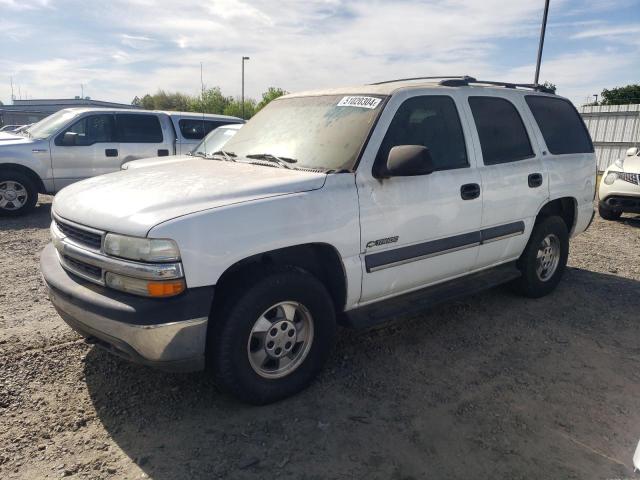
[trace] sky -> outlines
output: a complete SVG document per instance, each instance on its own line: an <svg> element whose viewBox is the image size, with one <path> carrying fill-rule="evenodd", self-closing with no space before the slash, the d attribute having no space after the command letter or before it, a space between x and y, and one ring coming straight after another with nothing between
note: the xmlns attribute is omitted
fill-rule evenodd
<svg viewBox="0 0 640 480"><path fill-rule="evenodd" d="M482 79L531 83L533 79L544 0L197 0L132 0L86 1L60 0L0 0L0 102L11 103L10 77L13 78L15 98L72 98L81 94L100 100L130 103L133 98L162 89L197 95L200 91L200 63L206 87L219 86L225 95L241 95L241 57L250 56L246 64L246 95L256 98L271 85L291 91L369 83L387 79L432 75L469 75ZM557 84L558 92L580 106L604 89L640 82L640 0L551 0L540 80Z"/></svg>

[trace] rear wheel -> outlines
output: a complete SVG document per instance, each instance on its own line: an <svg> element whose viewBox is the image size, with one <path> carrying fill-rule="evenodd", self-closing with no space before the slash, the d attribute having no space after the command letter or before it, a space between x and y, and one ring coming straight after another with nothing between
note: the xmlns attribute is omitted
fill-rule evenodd
<svg viewBox="0 0 640 480"><path fill-rule="evenodd" d="M599 214L603 219L608 220L617 220L621 217L622 213L622 211L610 209L601 205L599 205L598 210L599 210Z"/></svg>
<svg viewBox="0 0 640 480"><path fill-rule="evenodd" d="M21 172L8 170L0 173L0 215L7 216L17 216L25 214L32 210L36 204L37 200L38 192L36 185L30 177Z"/></svg>
<svg viewBox="0 0 640 480"><path fill-rule="evenodd" d="M303 389L312 381L325 363L334 341L336 325L334 308L331 298L323 284L313 276L301 270L291 267L274 267L255 275L247 275L236 281L227 301L212 314L209 330L208 355L217 379L221 386L244 401L256 404L270 403L294 394Z"/></svg>
<svg viewBox="0 0 640 480"><path fill-rule="evenodd" d="M535 226L528 243L518 262L518 266L522 273L521 277L514 282L514 286L519 293L532 298L537 298L548 294L554 290L560 281L565 269L568 257L569 245L568 231L565 222L559 217L553 216L541 219Z"/></svg>

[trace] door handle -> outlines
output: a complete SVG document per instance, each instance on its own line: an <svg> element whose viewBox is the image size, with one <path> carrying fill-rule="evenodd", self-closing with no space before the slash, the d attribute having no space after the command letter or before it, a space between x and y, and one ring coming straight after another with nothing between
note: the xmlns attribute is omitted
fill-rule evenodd
<svg viewBox="0 0 640 480"><path fill-rule="evenodd" d="M464 200L471 200L479 197L481 192L480 185L476 183L472 183L468 184L462 185L460 189L461 197Z"/></svg>
<svg viewBox="0 0 640 480"><path fill-rule="evenodd" d="M158 157L167 156L169 156L169 150L167 149L159 149L157 152Z"/></svg>
<svg viewBox="0 0 640 480"><path fill-rule="evenodd" d="M116 149L105 149L105 156L108 157L117 157L118 155L118 150Z"/></svg>
<svg viewBox="0 0 640 480"><path fill-rule="evenodd" d="M541 186L543 182L543 178L542 174L538 173L533 173L528 176L528 186L531 188L536 188Z"/></svg>

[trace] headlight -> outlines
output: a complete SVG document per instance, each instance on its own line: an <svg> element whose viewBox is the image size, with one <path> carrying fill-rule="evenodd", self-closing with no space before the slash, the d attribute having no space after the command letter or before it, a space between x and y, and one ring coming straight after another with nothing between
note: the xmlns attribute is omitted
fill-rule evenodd
<svg viewBox="0 0 640 480"><path fill-rule="evenodd" d="M617 174L617 172L609 172L604 179L604 183L608 185L609 185L613 184L618 177Z"/></svg>
<svg viewBox="0 0 640 480"><path fill-rule="evenodd" d="M106 254L131 260L135 260L149 262L171 262L180 260L180 253L177 245L173 240L165 239L152 239L136 237L132 237L110 233L106 235L104 242L104 251Z"/></svg>
<svg viewBox="0 0 640 480"><path fill-rule="evenodd" d="M137 295L152 297L168 297L177 295L181 293L185 290L186 286L184 279L180 279L165 281L153 281L134 278L107 272L105 275L105 281L106 285L114 289Z"/></svg>

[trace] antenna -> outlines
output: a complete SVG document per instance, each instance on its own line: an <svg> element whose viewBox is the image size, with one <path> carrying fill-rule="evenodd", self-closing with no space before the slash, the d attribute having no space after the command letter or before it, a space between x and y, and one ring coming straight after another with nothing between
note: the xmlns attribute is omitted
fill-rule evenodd
<svg viewBox="0 0 640 480"><path fill-rule="evenodd" d="M203 64L204 63L200 62L200 69L201 91L201 98L202 122L203 140L206 136L205 121L205 112L204 97L205 89L203 81ZM205 156L206 154L206 141L204 146L205 150Z"/></svg>

